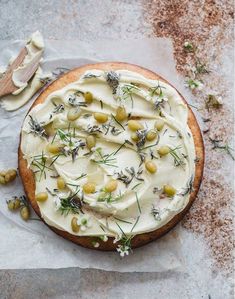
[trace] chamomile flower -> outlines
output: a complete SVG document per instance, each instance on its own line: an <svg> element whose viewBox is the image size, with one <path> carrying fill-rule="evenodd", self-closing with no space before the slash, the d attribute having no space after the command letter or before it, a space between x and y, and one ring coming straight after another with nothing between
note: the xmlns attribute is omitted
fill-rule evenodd
<svg viewBox="0 0 235 299"><path fill-rule="evenodd" d="M88 215L84 215L84 216L78 219L77 223L80 227L81 232L82 231L85 231L92 226L91 220L89 216Z"/></svg>

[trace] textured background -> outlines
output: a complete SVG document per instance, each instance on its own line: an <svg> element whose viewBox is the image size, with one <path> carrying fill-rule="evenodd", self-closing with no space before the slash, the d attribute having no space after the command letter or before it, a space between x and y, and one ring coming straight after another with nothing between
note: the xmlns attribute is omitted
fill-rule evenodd
<svg viewBox="0 0 235 299"><path fill-rule="evenodd" d="M190 265L190 256L186 257L191 269L185 274L130 273L132 274L110 273L104 271L75 269L49 270L0 271L0 298L67 298L91 298L92 294L99 298L157 298L174 299L183 298L208 299L233 298L233 261L232 257L233 241L232 218L233 181L232 160L225 152L213 150L208 138L220 138L225 142L232 144L233 126L233 27L234 9L232 0L157 0L153 1L141 0L95 0L65 1L59 0L42 1L28 0L0 0L0 39L15 39L26 38L35 30L40 30L45 38L58 39L80 39L88 41L103 38L139 38L149 36L169 37L173 40L178 71L186 76L187 65L195 62L195 54L185 54L182 46L185 40L193 41L198 46L198 57L207 63L210 73L202 77L205 84L203 91L192 93L192 100L202 116L211 120L204 125L210 130L204 136L207 153L204 180L198 198L189 214L181 224L182 228L192 241L192 254L197 256L197 263ZM224 104L220 110L207 112L204 108L204 101L209 92L222 97ZM210 262L204 263L204 257L210 258Z"/></svg>

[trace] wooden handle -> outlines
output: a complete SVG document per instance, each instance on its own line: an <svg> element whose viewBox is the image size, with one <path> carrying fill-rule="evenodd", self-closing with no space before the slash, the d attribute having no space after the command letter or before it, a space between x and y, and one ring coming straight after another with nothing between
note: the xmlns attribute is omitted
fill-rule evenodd
<svg viewBox="0 0 235 299"><path fill-rule="evenodd" d="M20 52L16 59L13 62L8 68L2 79L0 79L0 97L5 95L10 94L18 89L19 88L15 86L12 80L12 78L13 70L19 67L22 63L24 59L27 54L27 49L24 47Z"/></svg>

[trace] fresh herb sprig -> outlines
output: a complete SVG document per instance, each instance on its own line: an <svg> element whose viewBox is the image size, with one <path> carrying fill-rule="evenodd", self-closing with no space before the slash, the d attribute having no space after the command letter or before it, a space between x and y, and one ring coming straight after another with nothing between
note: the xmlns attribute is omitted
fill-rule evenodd
<svg viewBox="0 0 235 299"><path fill-rule="evenodd" d="M89 125L88 124L87 129L85 129L86 132L90 134L96 135L98 133L102 133L102 129L97 125L92 125L94 126Z"/></svg>
<svg viewBox="0 0 235 299"><path fill-rule="evenodd" d="M155 208L153 204L151 211L151 215L152 214L155 220L160 221L161 220L160 211L160 210Z"/></svg>
<svg viewBox="0 0 235 299"><path fill-rule="evenodd" d="M74 193L70 193L70 194L68 197L64 198L60 198L60 204L59 211L60 211L62 215L67 215L70 213L72 213L79 214L80 212L83 213L82 207L83 205L83 199L80 199L77 195L80 190L78 190Z"/></svg>
<svg viewBox="0 0 235 299"><path fill-rule="evenodd" d="M139 181L144 181L144 179L140 177L143 172L144 171L140 169L137 171L133 168L135 167L126 167L125 170L125 172L121 170L121 171L116 173L117 177L117 179L121 181L128 187L128 185L132 182L134 178Z"/></svg>
<svg viewBox="0 0 235 299"><path fill-rule="evenodd" d="M178 153L178 151L181 147L182 146L178 146L176 147L172 149L171 148L169 153L174 159L174 164L177 168L179 166L183 167L185 164L184 157L182 154L182 158Z"/></svg>
<svg viewBox="0 0 235 299"><path fill-rule="evenodd" d="M126 143L126 140L124 143L120 145L118 149L113 152L109 154L103 154L101 148L97 148L95 151L97 154L98 155L98 159L93 159L90 161L92 161L98 164L103 164L107 166L115 167L119 167L116 165L115 166L116 160L115 155L123 148Z"/></svg>
<svg viewBox="0 0 235 299"><path fill-rule="evenodd" d="M135 85L131 83L127 84L123 84L125 85L121 86L120 91L118 96L118 100L123 101L131 100L131 104L132 110L134 106L133 93L138 91L141 89Z"/></svg>
<svg viewBox="0 0 235 299"><path fill-rule="evenodd" d="M112 90L112 93L115 94L116 94L118 86L119 86L119 82L120 78L119 74L113 71L110 71L105 74L106 80L106 81Z"/></svg>
<svg viewBox="0 0 235 299"><path fill-rule="evenodd" d="M158 83L156 86L152 87L151 86L148 90L151 97L158 96L160 98L164 97L163 96L163 89L165 89L165 87L160 85L159 80Z"/></svg>
<svg viewBox="0 0 235 299"><path fill-rule="evenodd" d="M108 204L119 201L119 200L123 198L123 194L121 192L117 195L113 195L112 192L106 192L105 190L101 190L101 193L98 198L98 202L106 202Z"/></svg>
<svg viewBox="0 0 235 299"><path fill-rule="evenodd" d="M48 135L47 135L45 130L43 126L34 118L29 114L29 117L30 119L28 123L30 127L30 133L32 133L36 136L39 136L43 138L48 138Z"/></svg>
<svg viewBox="0 0 235 299"><path fill-rule="evenodd" d="M186 185L186 186L180 194L179 192L179 195L184 196L188 194L191 194L193 190L193 188L194 176L192 175Z"/></svg>
<svg viewBox="0 0 235 299"><path fill-rule="evenodd" d="M212 149L218 149L225 152L226 153L234 160L235 160L234 153L233 155L234 149L230 146L229 146L227 142L225 143L221 143L224 141L220 139L215 139L209 138L209 139L213 146Z"/></svg>
<svg viewBox="0 0 235 299"><path fill-rule="evenodd" d="M89 79L96 78L100 77L100 75L96 75L91 73L89 73L85 74L82 78L83 79Z"/></svg>
<svg viewBox="0 0 235 299"><path fill-rule="evenodd" d="M76 95L71 95L73 96L70 96L68 100L68 104L72 107L77 107L75 108L83 107L87 107L87 103L83 101L78 101Z"/></svg>
<svg viewBox="0 0 235 299"><path fill-rule="evenodd" d="M39 174L39 180L40 182L43 176L46 180L46 170L54 170L51 167L46 165L48 159L44 154L44 152L43 152L39 155L37 155L32 157L33 159L31 163L37 170L34 171L34 174Z"/></svg>

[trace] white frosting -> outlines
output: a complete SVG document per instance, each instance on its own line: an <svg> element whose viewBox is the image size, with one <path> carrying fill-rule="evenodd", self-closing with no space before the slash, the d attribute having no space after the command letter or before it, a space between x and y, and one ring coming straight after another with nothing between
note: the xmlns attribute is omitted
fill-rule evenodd
<svg viewBox="0 0 235 299"><path fill-rule="evenodd" d="M43 86L44 86L46 81L51 79L53 74L49 73L43 73L42 69L39 67L31 81L29 83L27 87L20 94L16 95L11 94L11 95L4 96L1 100L1 104L4 109L8 111L13 111L18 109L27 103L39 89Z"/></svg>
<svg viewBox="0 0 235 299"><path fill-rule="evenodd" d="M12 78L12 80L15 86L20 88L13 92L14 95L16 95L23 91L22 90L26 88L28 84L28 82L22 82L22 76L25 72L25 70L32 66L38 58L42 57L42 56L44 49L44 45L43 38L40 32L38 31L37 31L33 33L31 37L28 41L26 46L27 52L27 54L24 59L22 64L17 68L13 71Z"/></svg>
<svg viewBox="0 0 235 299"><path fill-rule="evenodd" d="M1 99L1 105L5 110L9 111L13 111L18 109L27 103L40 88L45 85L45 83L53 79L53 76L51 72L43 73L42 69L39 67L32 78L29 82L21 82L21 75L24 70L32 65L34 61L38 56L41 57L43 53L44 49L44 43L43 38L40 32L36 31L31 37L28 41L26 46L28 53L25 58L22 65L15 70L14 70L12 78L13 81L16 86L19 87L16 91L9 95L5 96ZM3 76L6 70L6 67L0 67L0 78ZM12 57L9 62L9 66L13 62L16 57Z"/></svg>
<svg viewBox="0 0 235 299"><path fill-rule="evenodd" d="M98 76L90 78L83 78L49 95L43 104L38 105L32 109L23 124L21 148L30 168L34 171L38 171L41 166L36 167L37 161L43 164L46 160L46 165L41 174L36 172L36 193L43 192L49 189L54 195L49 192L47 201L38 203L42 217L50 225L75 235L84 236L98 236L102 235L115 237L118 241L123 233L128 236L153 231L167 223L186 206L189 200L190 192L185 192L195 172L195 150L192 135L187 125L188 110L177 91L166 83L147 79L136 73L124 70L118 70L119 84L115 95L106 81L106 75L103 71L91 70L87 73ZM159 142L155 146L156 140L146 142L141 151L145 153L145 160L151 160L151 151L154 156L152 161L157 165L157 172L151 175L145 168L144 163L140 166L140 156L137 151L137 147L130 137L131 133L127 126L127 120L122 122L121 126L111 118L111 114L115 115L116 108L123 104L132 117L140 117L139 121L145 128L153 129L155 121L162 117L165 121L164 127L159 133ZM46 147L49 142L58 143L67 150L72 149L80 142L84 142L87 135L87 128L98 124L102 132L97 134L97 144L87 156L89 151L85 146L79 149L74 161L69 154L60 156L51 164L56 155L47 153ZM73 109L69 103L69 98L75 98L76 102L84 102L83 92L91 92L95 99L93 103L81 108L82 114L78 119L70 123L67 119L68 110ZM77 196L83 199L82 209L83 213L74 213L62 214L60 199L68 196L71 191L73 195L78 190ZM116 191L112 192L111 200L107 199L109 194L104 194L102 188L112 178L116 179L119 172L129 176L128 172L131 168L140 173L134 177L130 184L126 185L119 179ZM53 126L58 130L56 136L47 138L31 133L30 116L43 126L53 122ZM109 118L108 122L122 133L116 135L112 134L110 129L106 135L106 129L94 119L93 112L102 112L108 114ZM169 154L163 157L158 156L157 148L166 145L173 149L177 147L176 153L185 164L182 166L175 166L173 156ZM81 222L84 217L89 217L89 224L77 233L73 232L71 228L71 220L75 215ZM96 182L96 192L92 194L82 194L82 186L88 181ZM162 189L165 184L171 184L177 191L173 199L162 195ZM65 180L67 187L64 191L54 192L57 187L57 180L54 175L59 175ZM101 155L110 154L108 165L100 163L99 148L101 148ZM160 97L156 94L151 94L150 89L160 84L163 93ZM139 86L132 89L131 97L122 92L128 86ZM154 109L154 104L164 98L159 110ZM42 152L46 159L41 159ZM69 134L65 139L63 133ZM125 140L131 141L133 145L129 144ZM158 214L153 215L153 209ZM115 154L122 144L121 149ZM87 174L78 180L83 174Z"/></svg>

